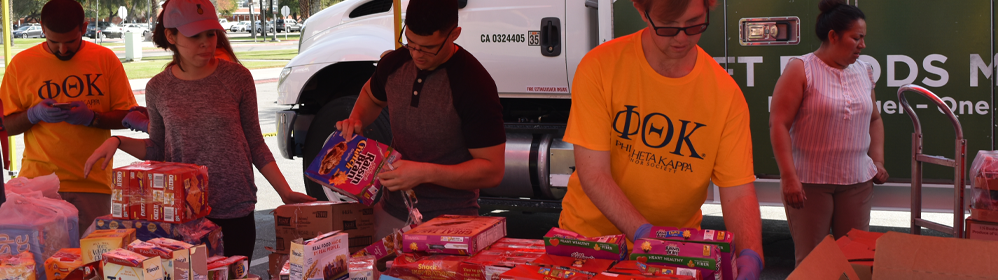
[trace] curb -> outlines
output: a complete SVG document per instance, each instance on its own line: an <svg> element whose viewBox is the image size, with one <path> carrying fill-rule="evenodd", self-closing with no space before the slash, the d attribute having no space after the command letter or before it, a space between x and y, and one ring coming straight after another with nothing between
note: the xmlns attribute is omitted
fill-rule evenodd
<svg viewBox="0 0 998 280"><path fill-rule="evenodd" d="M259 79L254 81L254 84L258 84L271 83L277 82L280 80L277 78L270 78L268 79ZM133 95L144 95L145 93L145 89L133 89Z"/></svg>

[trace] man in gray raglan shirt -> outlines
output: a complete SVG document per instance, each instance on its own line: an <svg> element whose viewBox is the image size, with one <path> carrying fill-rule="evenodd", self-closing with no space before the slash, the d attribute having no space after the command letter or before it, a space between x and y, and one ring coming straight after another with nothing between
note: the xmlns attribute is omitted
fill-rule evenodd
<svg viewBox="0 0 998 280"><path fill-rule="evenodd" d="M402 191L412 189L418 199L416 206L425 221L444 214L478 215L478 189L497 186L503 177L504 169L505 134L502 117L502 110L494 80L474 56L453 42L462 34L458 22L456 0L411 0L407 8L406 26L400 37L405 37L408 43L402 48L389 53L382 58L373 76L363 88L349 119L337 122L337 128L349 137L374 121L385 106L388 106L393 137L392 144L403 156L403 160L394 164L395 170L379 174L379 178L389 191L382 202L375 207L376 239L387 235L395 228L401 228L410 216L402 197Z"/></svg>

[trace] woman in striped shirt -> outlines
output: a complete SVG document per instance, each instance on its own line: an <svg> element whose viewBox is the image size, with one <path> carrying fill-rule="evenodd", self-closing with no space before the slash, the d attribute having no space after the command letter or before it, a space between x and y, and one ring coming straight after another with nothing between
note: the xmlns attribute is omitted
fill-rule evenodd
<svg viewBox="0 0 998 280"><path fill-rule="evenodd" d="M873 183L883 183L888 177L884 162L883 142L884 133L879 111L875 109L874 79L871 65L858 59L865 46L866 25L864 13L856 7L845 4L843 0L822 0L816 26L816 33L822 43L816 51L790 60L774 90L770 120L770 131L775 157L779 166L785 207L795 247L796 264L800 263L807 255L831 230L837 239L852 229L868 230L869 226Z"/></svg>

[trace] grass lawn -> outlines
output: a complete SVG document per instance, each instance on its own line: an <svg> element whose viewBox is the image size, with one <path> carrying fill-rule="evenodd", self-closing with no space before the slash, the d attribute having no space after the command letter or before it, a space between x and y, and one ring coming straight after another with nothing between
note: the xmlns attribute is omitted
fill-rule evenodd
<svg viewBox="0 0 998 280"><path fill-rule="evenodd" d="M143 62L128 62L123 64L126 74L131 79L150 78L163 71L166 65L170 60L163 59L159 60L151 60L143 59ZM284 67L289 61L249 61L247 62L242 62L242 65L250 69L275 68Z"/></svg>
<svg viewBox="0 0 998 280"><path fill-rule="evenodd" d="M236 52L237 58L241 60L290 60L297 55L297 49L290 49L286 50L258 51ZM143 60L167 60L172 59L172 56L153 56L149 57L144 57Z"/></svg>
<svg viewBox="0 0 998 280"><path fill-rule="evenodd" d="M230 42L234 44L254 43L252 36L248 36L244 33L239 34L228 34ZM286 39L284 33L277 33L277 39L282 41L289 40L300 40L300 33L289 33ZM258 34L257 41L256 43L263 43L263 38ZM274 36L270 33L268 33L267 40L269 41Z"/></svg>

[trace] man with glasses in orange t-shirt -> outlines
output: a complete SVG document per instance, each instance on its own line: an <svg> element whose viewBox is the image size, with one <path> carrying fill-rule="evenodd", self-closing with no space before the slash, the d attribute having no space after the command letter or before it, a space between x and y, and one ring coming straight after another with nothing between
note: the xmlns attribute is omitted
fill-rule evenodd
<svg viewBox="0 0 998 280"><path fill-rule="evenodd" d="M490 75L474 56L453 42L462 34L458 22L457 0L410 0L407 7L404 32L399 36L407 39L406 47L388 53L380 60L373 76L364 86L349 118L335 124L347 138L375 120L384 107L388 106L393 140L391 144L402 156L402 160L394 164L395 170L380 173L379 178L389 191L375 208L376 238L379 239L404 226L410 215L402 196L402 191L413 190L418 200L415 206L426 221L443 214L477 215L479 207L477 203L479 189L497 186L503 177L504 165L505 134L496 84Z"/></svg>
<svg viewBox="0 0 998 280"><path fill-rule="evenodd" d="M758 202L755 193L748 106L737 84L697 43L709 24L709 8L717 0L675 0L671 1L631 0L648 26L642 30L602 44L588 53L578 66L572 85L572 106L564 140L574 144L576 171L570 178L559 223L560 227L591 237L623 233L632 241L649 235L651 225L660 226L699 228L702 217L701 208L711 182L718 186L726 229L734 234L738 279L758 279L762 267L761 222Z"/></svg>
<svg viewBox="0 0 998 280"><path fill-rule="evenodd" d="M11 135L24 134L25 149L19 176L30 178L55 173L60 179L60 195L79 210L80 234L97 217L111 213L111 168L84 176L83 167L91 152L101 145L110 135L110 129L122 129L122 119L136 103L122 65L114 52L104 47L82 40L82 35L87 25L82 6L74 0L51 0L44 5L41 14L41 25L47 40L17 54L6 69L0 89L4 112L3 124Z"/></svg>

